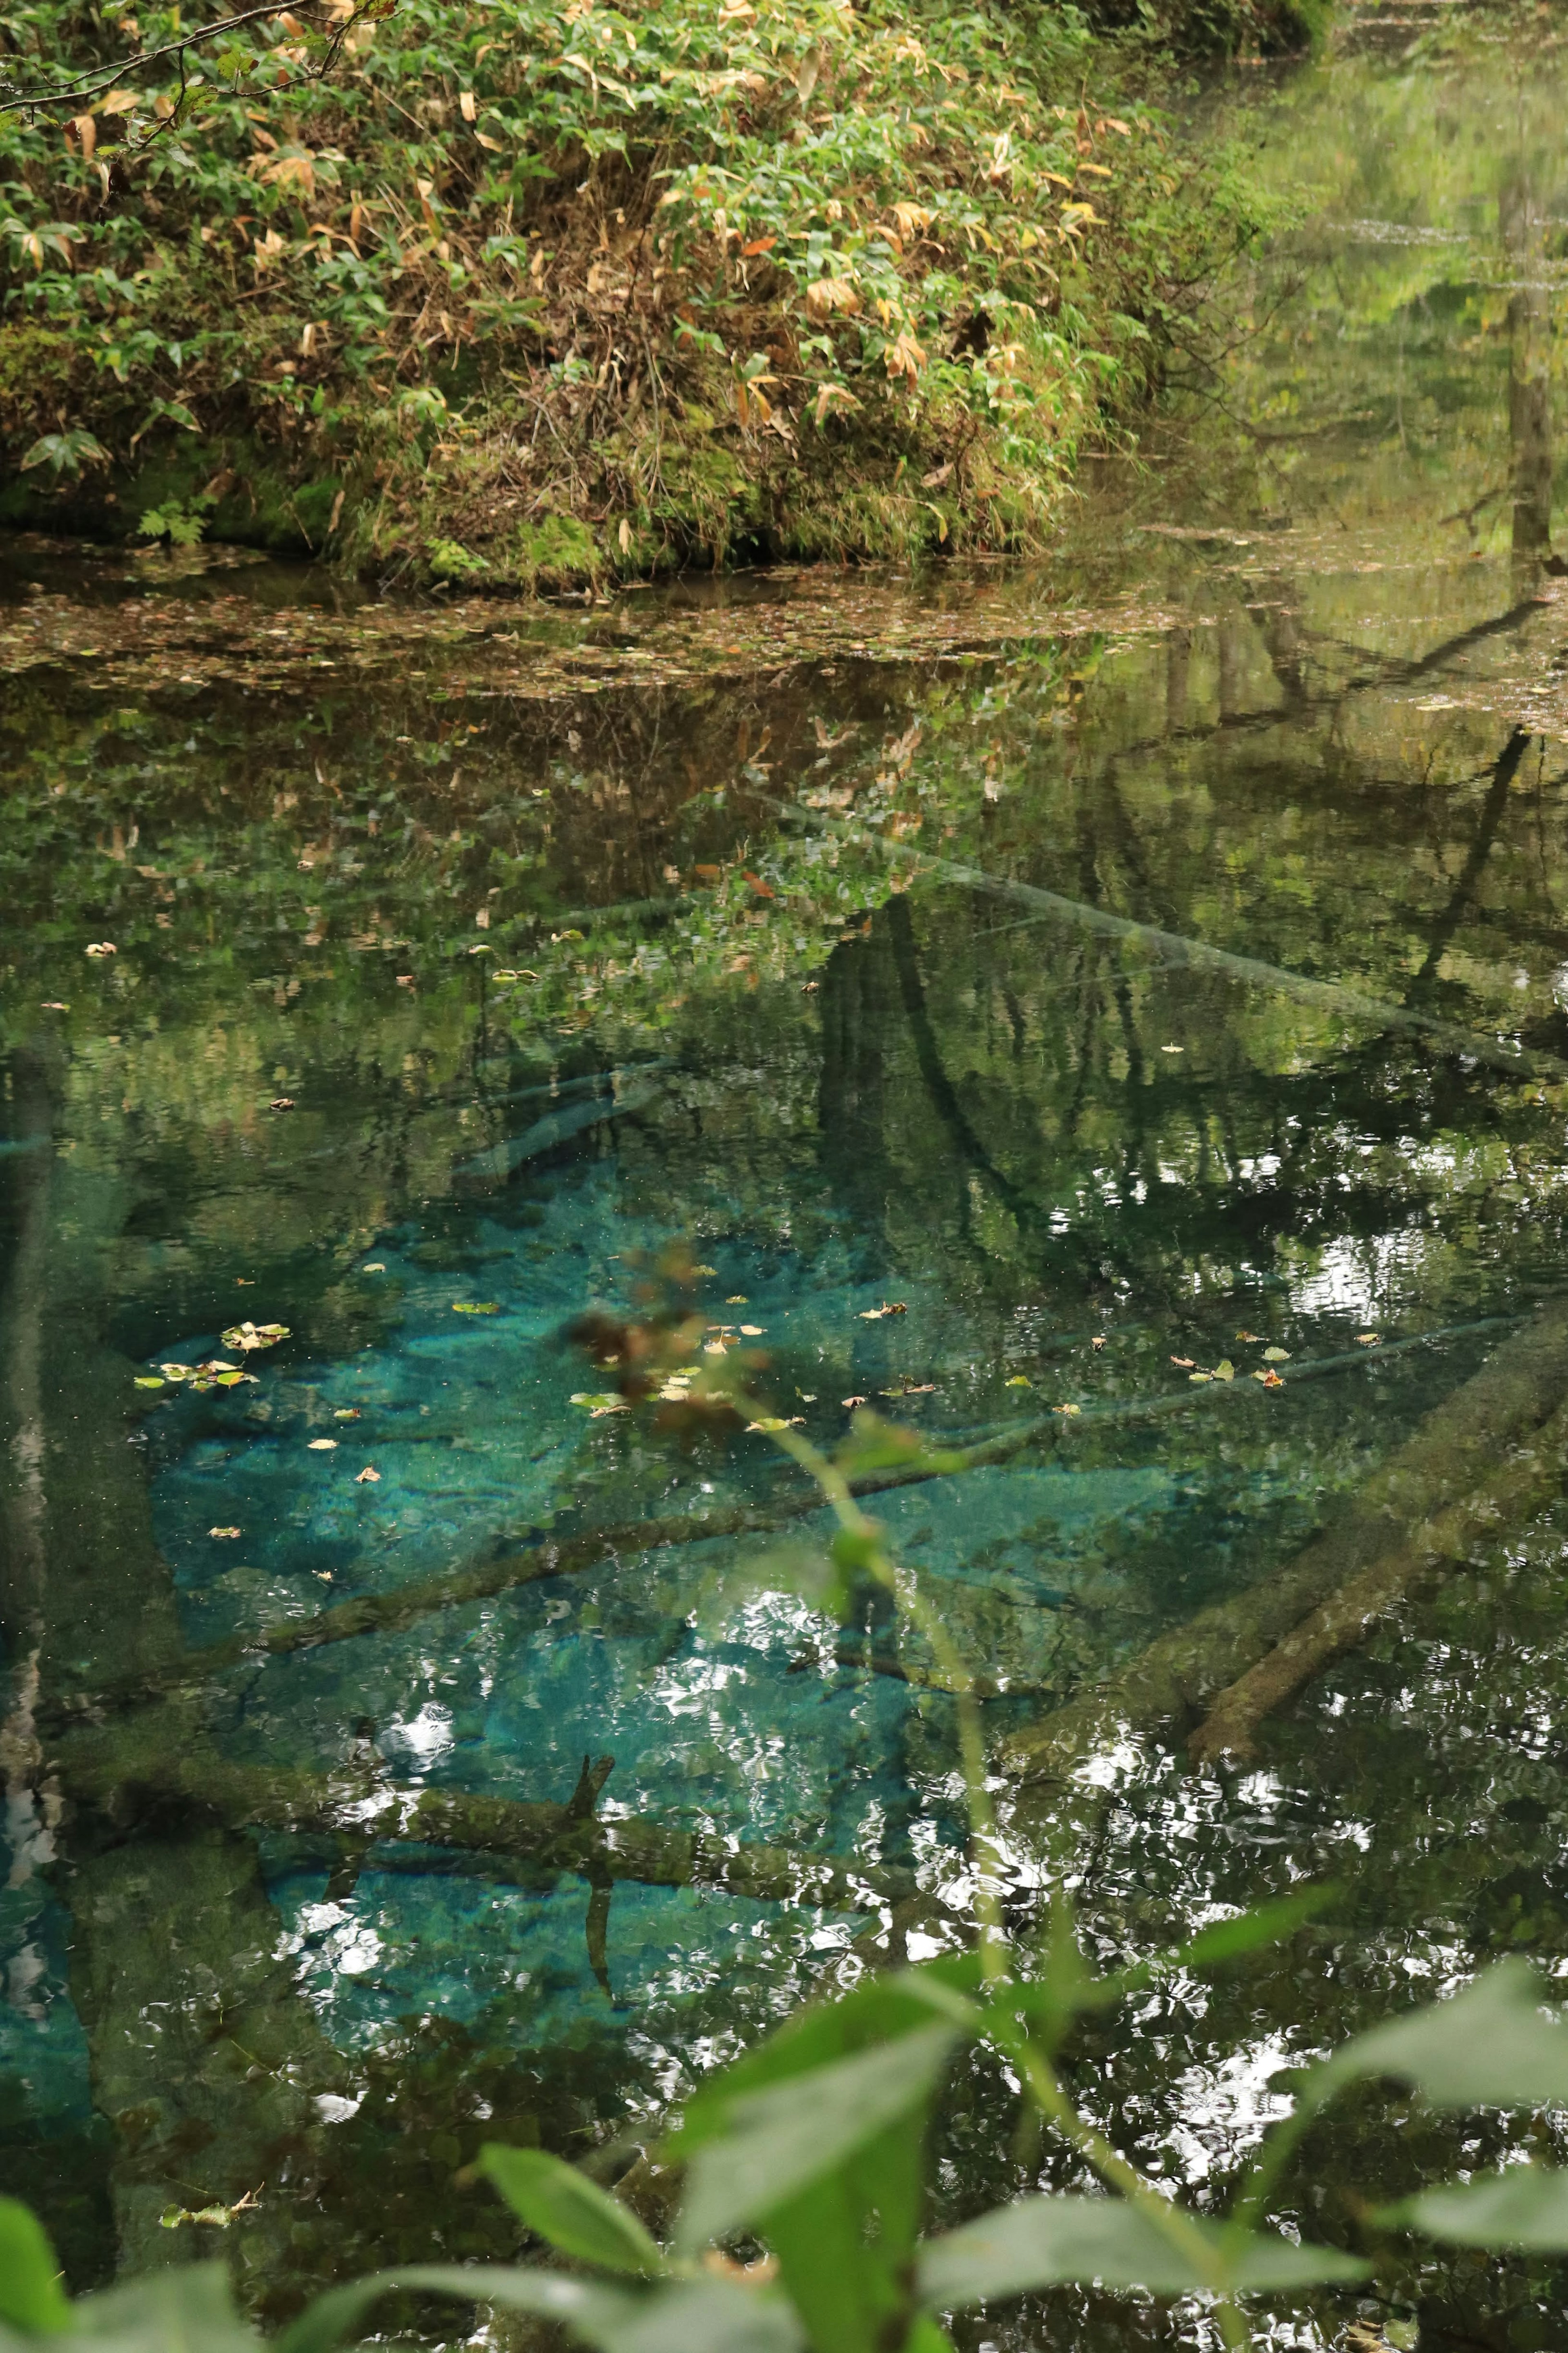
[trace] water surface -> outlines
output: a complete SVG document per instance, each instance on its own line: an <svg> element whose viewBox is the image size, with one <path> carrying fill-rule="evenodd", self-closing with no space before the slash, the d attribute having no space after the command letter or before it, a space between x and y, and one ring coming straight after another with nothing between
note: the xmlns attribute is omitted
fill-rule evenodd
<svg viewBox="0 0 1568 2353"><path fill-rule="evenodd" d="M1310 201L1203 346L1179 358L1173 410L1141 457L1100 467L1046 567L944 568L922 582L790 575L633 593L584 613L399 607L239 556L192 566L14 545L6 565L4 1029L9 1672L0 2174L45 2207L77 2284L210 2250L163 2211L259 2194L224 2242L264 2311L368 2262L508 2250L506 2219L455 2176L486 2137L622 2162L691 2078L823 1982L903 1883L963 1888L952 1703L916 1640L884 1620L829 1626L709 1520L787 1510L795 1476L762 1432L687 1444L593 1404L605 1384L559 1336L585 1307L634 1311L649 1266L679 1243L714 1340L763 1351L763 1391L830 1444L860 1398L935 1436L1029 1439L989 1466L900 1491L879 1509L976 1668L1000 1739L1203 1607L1269 1575L1507 1334L1567 1285L1568 723L1552 458L1564 254L1563 62L1542 36L1468 47L1416 23L1226 102L1277 183ZM1332 1927L1207 1998L1161 1996L1122 2051L1137 2088L1114 2116L1126 2145L1202 2195L1256 2130L1274 2066L1508 1946L1563 1966L1562 1529L1548 1511L1318 1683L1271 1729L1262 1770L1204 1782L1158 1745L1121 1759L1091 1854L1019 1836L1023 1878L1066 1871L1108 1949L1326 1872L1347 1884ZM562 1805L602 1757L601 1819L793 1855L802 1901L651 1874L598 1885L523 1859L376 1838L389 1803L420 1790ZM1559 2342L1546 2284L1430 2268L1408 2284L1427 2344ZM1455 2163L1458 2134L1391 2127L1384 2105L1348 2125L1318 2228L1352 2234L1352 2203ZM1000 2084L979 2074L946 2123L954 2212L1041 2177ZM504 1564L603 1526L623 1531L606 1558L512 1583ZM1047 2323L1111 2345L1165 2327L1087 2299ZM258 1641L361 1599L368 1629L303 1647ZM1348 2307L1323 2303L1279 2340L1326 2344ZM255 1377L199 1388L159 1369L218 1360ZM247 1355L221 1336L245 1319L289 1336ZM808 1900L816 1864L849 1865L828 1903Z"/></svg>

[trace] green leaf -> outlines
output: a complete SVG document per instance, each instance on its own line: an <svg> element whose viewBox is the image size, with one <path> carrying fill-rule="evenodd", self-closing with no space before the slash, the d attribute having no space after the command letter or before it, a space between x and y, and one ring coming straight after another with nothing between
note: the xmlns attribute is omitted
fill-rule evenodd
<svg viewBox="0 0 1568 2353"><path fill-rule="evenodd" d="M1172 1956L1172 1965L1202 1970L1283 1939L1337 1900L1340 1891L1335 1884L1323 1884L1293 1893L1206 1927Z"/></svg>
<svg viewBox="0 0 1568 2353"><path fill-rule="evenodd" d="M753 1597L764 1593L794 1593L837 1625L846 1620L853 1605L852 1586L824 1547L801 1541L774 1544L754 1553L740 1553L711 1578L700 1601L699 1622L706 1631L716 1632L727 1626L738 1609Z"/></svg>
<svg viewBox="0 0 1568 2353"><path fill-rule="evenodd" d="M921 2301L934 2309L951 2309L1071 2281L1175 2295L1222 2284L1237 2289L1293 2287L1320 2282L1364 2278L1368 2267L1331 2249L1302 2247L1268 2233L1234 2240L1218 2227L1188 2216L1193 2231L1213 2255L1213 2269L1203 2267L1141 2211L1115 2198L1073 2195L1026 2199L923 2244L918 2274Z"/></svg>
<svg viewBox="0 0 1568 2353"><path fill-rule="evenodd" d="M58 2263L46 2232L28 2208L16 2200L0 2196L0 2323L37 2335L64 2329L72 2326L72 2309L60 2282Z"/></svg>
<svg viewBox="0 0 1568 2353"><path fill-rule="evenodd" d="M1343 2081L1384 2074L1408 2082L1435 2105L1448 2107L1498 2106L1532 2108L1568 2105L1568 2027L1542 2014L1540 1985L1526 1963L1513 1958L1499 1964L1457 1995L1355 2038L1334 2053L1315 2076L1319 2094Z"/></svg>
<svg viewBox="0 0 1568 2353"><path fill-rule="evenodd" d="M644 2292L607 2287L559 2274L521 2267L426 2265L386 2272L326 2292L276 2341L269 2353L329 2353L359 2327L375 2303L387 2293L410 2289L500 2306L559 2322L603 2353L804 2353L800 2328L787 2305L779 2296L713 2278Z"/></svg>
<svg viewBox="0 0 1568 2353"><path fill-rule="evenodd" d="M959 1451L932 1448L919 1431L886 1421L872 1410L863 1408L856 1411L850 1432L836 1451L833 1459L837 1467L851 1481L885 1469L921 1468L938 1472L963 1469L966 1458Z"/></svg>
<svg viewBox="0 0 1568 2353"><path fill-rule="evenodd" d="M908 2106L768 2214L767 2232L780 2263L783 2285L805 2323L816 2353L862 2353L868 2345L901 2342L912 2319L913 2257L921 2217L926 2166L923 2116ZM726 2149L750 2100L777 2086L801 2086L807 2102L836 2064L856 2054L893 2053L896 2065L906 2066L909 2040L931 2026L933 2008L972 2032L978 2015L970 1999L981 1982L979 1956L949 1955L913 1969L870 1977L843 2000L813 2004L695 2095L673 2150L681 2159L717 2142ZM929 2084L919 2100L929 2103Z"/></svg>
<svg viewBox="0 0 1568 2353"><path fill-rule="evenodd" d="M366 2315L384 2295L400 2289L416 2289L473 2302L492 2303L563 2322L594 2345L610 2346L617 2329L628 2327L637 2316L640 2300L625 2291L605 2288L561 2274L514 2266L430 2266L409 2267L371 2274L319 2295L274 2343L269 2353L329 2353L352 2334L357 2336Z"/></svg>
<svg viewBox="0 0 1568 2353"><path fill-rule="evenodd" d="M259 2353L262 2342L235 2308L226 2265L217 2261L163 2269L78 2301L71 2311L72 2337L112 2339L111 2353L176 2353L176 2348L200 2348L200 2353Z"/></svg>
<svg viewBox="0 0 1568 2353"><path fill-rule="evenodd" d="M957 2038L952 2027L937 2023L732 2102L728 2134L700 2148L690 2165L688 2197L680 2225L680 2244L689 2252L744 2225L757 2225L802 2189L834 2169L872 2137L928 2101Z"/></svg>
<svg viewBox="0 0 1568 2353"><path fill-rule="evenodd" d="M931 2024L932 1994L941 1999L974 1993L983 1982L980 1958L973 1951L946 1955L914 1968L869 1976L847 1996L807 2004L768 2038L699 2089L685 2108L679 2132L670 2137L669 2151L679 2160L687 2160L695 2148L731 2131L735 2105L752 2093L821 2068L850 2053L882 2045Z"/></svg>
<svg viewBox="0 0 1568 2353"><path fill-rule="evenodd" d="M1568 2252L1568 2174L1521 2163L1494 2179L1443 2186L1382 2211L1375 2219L1387 2227L1417 2230L1436 2240L1465 2245L1539 2252Z"/></svg>
<svg viewBox="0 0 1568 2353"><path fill-rule="evenodd" d="M711 2279L676 2284L638 2299L629 2313L597 2338L608 2353L805 2353L805 2341L798 2319L784 2297L753 2287Z"/></svg>
<svg viewBox="0 0 1568 2353"><path fill-rule="evenodd" d="M567 2254L606 2270L652 2278L666 2269L662 2253L643 2225L626 2207L574 2168L540 2150L488 2144L480 2150L479 2168L529 2228Z"/></svg>

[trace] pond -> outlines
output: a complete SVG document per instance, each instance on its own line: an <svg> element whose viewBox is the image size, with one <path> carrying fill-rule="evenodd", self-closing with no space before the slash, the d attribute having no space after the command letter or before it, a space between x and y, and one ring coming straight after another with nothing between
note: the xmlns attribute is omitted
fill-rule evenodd
<svg viewBox="0 0 1568 2353"><path fill-rule="evenodd" d="M973 1455L875 1507L988 1695L1020 1906L1065 1885L1102 1950L1136 1950L1304 1878L1341 1883L1329 1924L1210 1991L1169 1988L1135 2021L1138 2094L1107 2121L1145 2164L1202 2196L1257 2133L1277 2068L1507 1947L1568 1971L1563 1514L1552 1473L1568 1266L1568 567L1552 554L1553 423L1568 247L1562 49L1449 33L1439 10L1345 40L1331 61L1226 92L1219 117L1303 209L1205 346L1176 355L1172 406L1142 450L1093 467L1048 565L690 583L579 609L400 603L220 549L174 561L15 542L5 554L3 1029L7 1875L0 1901L0 2185L40 2203L77 2285L223 2247L265 2315L353 2267L507 2252L507 2218L460 2170L488 2137L626 2165L694 2075L895 1940L929 1951L963 1912L963 1820L951 1689L918 1637L874 1609L837 1628L801 1597L779 1553L822 1532L766 1430L659 1427L562 1335L588 1309L625 1317L672 1287L770 1412L831 1447L862 1404ZM1424 1583L1267 1717L1249 1763L1196 1772L1179 1722L1092 1723L1081 1697L1241 1595L1283 1594L1318 1530L1387 1504L1392 1462L1401 1531L1479 1494L1423 1546ZM1344 2126L1315 2228L1344 2235L1363 2200L1507 2146L1367 2100ZM1562 2343L1550 2282L1434 2263L1409 2280L1426 2345ZM957 2214L1065 2167L1017 2143L1009 2089L982 2069L945 2118L943 2193ZM1081 2345L1164 2341L1188 2323L1074 2295L1049 2322ZM1536 1383L1545 1478L1503 1477L1521 1425L1492 1422L1500 1363ZM1349 2307L1320 2298L1278 2342L1326 2345ZM990 2342L1034 2343L1040 2313L987 2323ZM226 2231L179 2217L256 2196Z"/></svg>

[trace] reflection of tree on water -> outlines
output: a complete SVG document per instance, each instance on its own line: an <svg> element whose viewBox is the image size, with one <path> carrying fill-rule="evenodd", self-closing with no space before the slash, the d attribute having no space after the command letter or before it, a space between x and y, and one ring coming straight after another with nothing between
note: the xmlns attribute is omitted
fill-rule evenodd
<svg viewBox="0 0 1568 2353"><path fill-rule="evenodd" d="M1500 198L1500 227L1502 244L1514 275L1508 309L1510 355L1509 419L1512 506L1512 554L1517 560L1532 560L1548 554L1551 544L1552 476L1550 356L1551 316L1544 270L1544 218L1522 174L1507 184Z"/></svg>

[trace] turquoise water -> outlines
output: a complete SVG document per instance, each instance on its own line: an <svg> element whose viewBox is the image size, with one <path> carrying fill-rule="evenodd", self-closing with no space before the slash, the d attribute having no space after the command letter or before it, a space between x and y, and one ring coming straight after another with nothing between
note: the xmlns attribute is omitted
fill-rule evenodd
<svg viewBox="0 0 1568 2353"><path fill-rule="evenodd" d="M972 1666L999 1741L1205 1607L1268 1577L1426 1414L1564 1282L1568 1007L1559 578L1511 535L1507 501L1456 533L1450 519L1515 463L1496 287L1497 79L1415 76L1373 51L1252 100L1289 157L1350 126L1314 224L1268 269L1300 274L1291 311L1210 382L1268 425L1243 447L1195 406L1152 456L1086 487L1052 566L832 584L799 575L634 595L542 632L498 608L333 607L313 576L233 559L189 575L13 547L7 610L56 634L5 687L4 1030L9 1713L0 2175L47 2207L76 2281L208 2250L161 2211L262 2192L226 2242L265 2310L359 2263L510 2243L458 2168L491 2133L621 2162L698 2073L835 1978L879 1913L628 1876L606 1892L524 1857L375 1839L377 1809L423 1790L563 1806L587 1758L612 1758L600 1819L904 1874L962 1899L963 1830L952 1701L921 1643L882 1609L832 1626L773 1556L825 1533L765 1431L680 1437L643 1413L592 1412L609 1383L563 1335L587 1307L635 1315L658 1253L683 1244L710 1339L759 1353L754 1398L832 1447L859 1400L939 1440L1021 1441L1005 1459L891 1492L875 1508ZM1354 1882L1336 1968L1314 1968L1304 2031L1332 2030L1496 1944L1564 1951L1556 1839L1561 1532L1550 1510L1302 1696L1256 1774L1201 1784L1161 1745L1124 1767L1079 1893L1108 1948L1325 1870ZM1261 2109L1227 2085L1219 2046L1283 2050L1297 2011L1271 1981L1166 2025L1179 2058L1126 2112L1176 2179L1215 2180ZM1422 85L1474 121L1474 185L1397 181ZM1006 2098L985 2085L951 2127L958 2206L1012 2179ZM513 1582L497 1564L609 1526L609 1556ZM1514 136L1554 221L1550 105ZM303 1648L277 1638L362 1600L376 1623ZM198 1391L158 1370L219 1358L255 1377ZM244 1317L288 1335L249 1355L222 1336ZM1551 2341L1521 2289L1508 2343ZM1559 300L1558 229L1530 262ZM595 674L589 692L550 668L563 645ZM743 1508L778 1526L703 1533ZM1380 2179L1405 2160L1367 2134Z"/></svg>

